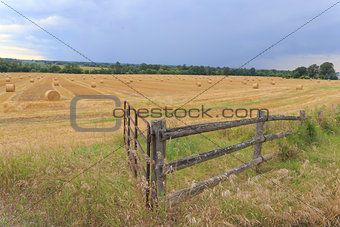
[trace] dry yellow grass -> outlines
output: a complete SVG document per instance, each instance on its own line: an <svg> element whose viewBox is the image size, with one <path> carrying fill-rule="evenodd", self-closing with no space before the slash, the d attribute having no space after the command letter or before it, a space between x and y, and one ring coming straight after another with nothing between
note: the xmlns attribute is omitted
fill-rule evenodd
<svg viewBox="0 0 340 227"><path fill-rule="evenodd" d="M75 80L73 84L61 79L70 76L65 74L12 73L16 78L20 76L31 77L32 82L39 76L42 80L30 84L28 79L17 84L18 95L14 97L8 95L0 97L0 104L9 101L20 108L14 109L10 116L12 118L21 118L24 113L26 118L39 118L44 119L45 116L53 115L68 116L68 110L70 100L76 95L93 94L115 94L122 100L128 100L134 105L141 107L157 107L135 91L137 91L146 96L160 105L179 106L196 95L201 92L201 88L197 86L197 76L184 75L182 76L175 76L169 75L166 80L162 82L156 79L161 77L158 75L134 75L130 76L122 75L117 75L121 80L130 81L130 78L135 78L135 83L130 84L131 89L123 83L111 76L105 80L105 86L96 87L96 89L91 89L91 80L81 80L86 77L91 78L91 75L72 75ZM251 86L243 86L241 81L255 79L246 77L228 76L235 82L231 83L225 82L218 83L210 89L185 106L186 108L195 107L202 105L209 107L215 107L212 111L213 115L217 115L223 108L222 104L250 108L254 107L269 108L272 114L291 113L296 113L301 109L307 107L326 105L330 106L340 102L340 95L339 93L340 81L331 81L325 85L317 85L315 81L294 79L286 80L282 80L274 86L268 86L272 78L262 78L263 87L255 91ZM61 101L46 104L44 94L48 90L53 89L52 77L60 78L61 87L56 87L61 96L66 98ZM111 112L110 107L103 105L101 100L97 102L90 102L84 106L84 114L91 113L95 109L98 115ZM204 121L224 120L222 117L217 119L182 119L188 123L192 123ZM71 129L63 139L57 143L63 144L75 135ZM295 93L297 83L304 86L304 92ZM9 118L8 112L4 113L0 108L0 118ZM223 77L218 76L209 76L209 79L216 82ZM108 75L96 75L98 80L101 80ZM81 136L80 138L75 140L79 142L85 142ZM10 135L11 129L8 136L18 136L14 134ZM206 81L206 77L201 78ZM28 138L33 137L28 134ZM9 142L6 139L4 143Z"/></svg>

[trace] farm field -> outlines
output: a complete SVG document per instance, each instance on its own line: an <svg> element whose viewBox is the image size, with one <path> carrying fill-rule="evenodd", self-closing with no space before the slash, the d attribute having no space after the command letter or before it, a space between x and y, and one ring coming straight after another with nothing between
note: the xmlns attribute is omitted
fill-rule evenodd
<svg viewBox="0 0 340 227"><path fill-rule="evenodd" d="M106 161L97 167L88 175L84 174L73 184L67 183L67 190L58 195L60 200L56 199L46 191L58 187L58 183L63 182L63 177L71 178L114 150L122 140L122 129L115 132L76 132L70 125L69 119L71 98L81 95L115 95L120 99L122 106L125 99L136 108L199 108L211 108L209 114L213 117L171 119L167 120L168 127L188 124L229 120L220 115L224 108L234 109L241 108L249 110L253 108L268 109L271 115L298 115L299 111L305 109L311 114L316 108L336 109L340 102L340 81L290 79L240 76L227 76L161 75L114 75L62 74L34 73L0 73L0 176L2 181L6 180L6 189L0 192L2 203L9 207L10 216L20 217L26 225L49 225L63 225L67 223L73 225L110 225L117 223L121 225L158 224L165 222L172 226L182 222L188 225L252 225L289 223L294 224L320 224L320 220L332 220L340 214L339 167L340 136L331 134L321 138L327 143L319 147L313 145L303 152L303 160L298 159L286 162L264 163L263 170L269 170L264 177L278 179L280 186L296 188L303 197L303 201L308 201L318 195L318 200L312 206L325 216L320 218L313 213L313 209L293 197L287 197L291 192L275 187L266 179L260 180L262 174L256 176L251 170L242 176L233 178L231 182L219 186L215 193L221 196L208 192L192 201L199 201L200 205L190 202L165 214L161 213L160 218L150 218L142 204L134 200L138 192L130 192L125 189L133 190L134 185L126 160L124 149L118 150L114 159ZM85 100L78 103L77 122L84 127L112 127L114 120L112 116L113 102L108 100ZM194 176L203 181L213 172L220 173L228 167L238 166L236 161L221 159L217 163L204 165L196 172L192 169L179 173L176 177ZM254 132L247 128L242 131L232 131L225 142L225 131L210 135L217 143L230 144L241 139L238 133L250 135ZM193 141L182 140L186 149L202 151L202 147L214 149L213 145L195 136ZM50 101L45 98L48 90L56 90L60 95L60 100ZM191 185L194 180L190 178L181 183L170 177L170 182L179 187ZM280 143L264 146L269 153L280 149ZM0 224L21 223L10 219L6 213L6 218L0 218ZM261 204L261 212L255 211L256 207L247 200L252 197L257 197L253 203ZM15 92L6 92L5 86L9 83L15 84ZM24 205L16 207L20 202L16 199L22 192ZM46 201L36 206L34 201L39 201L42 195L47 197ZM240 158L251 158L251 149ZM314 154L318 149L323 150L318 157ZM168 146L183 146L174 142ZM256 89L252 88L255 83L260 86ZM310 177L305 183L301 178ZM214 202L208 201L209 197L214 198ZM293 150L298 152L298 148L293 146ZM54 211L54 206L58 206L58 211ZM269 216L273 221L264 219ZM6 82L6 78L10 78L10 82ZM228 210L228 206L235 211ZM201 218L199 214L204 210ZM228 197L226 201L221 200Z"/></svg>
<svg viewBox="0 0 340 227"><path fill-rule="evenodd" d="M183 105L183 108L201 108L202 104L206 108L213 108L209 113L214 119L204 118L191 119L187 118L170 121L177 125L182 125L186 123L222 120L221 111L225 108L267 108L271 114L298 114L299 110L324 105L328 106L337 105L340 101L340 81L326 81L251 77L229 76L219 82L223 77L219 76L155 75L116 75L117 79L110 75L90 75L19 73L1 73L0 78L0 121L3 127L9 130L2 130L2 138L0 150L7 146L6 144L12 144L14 139L20 137L28 141L34 141L40 133L51 136L56 146L63 144L74 145L80 143L89 143L86 133L77 133L68 125L69 113L69 105L72 98L79 95L98 95L102 94L118 96L122 103L125 99L136 108L167 107L177 108ZM100 119L112 117L112 102L103 101L90 101L85 104L81 102L81 110L78 118ZM47 90L57 90L61 96L60 101L46 101L44 95ZM4 86L7 77L11 77L11 83L16 85L16 92L6 92ZM200 96L190 101L194 97L216 83L216 85ZM50 140L44 140L37 143L42 146L46 142L50 143ZM259 89L251 88L254 83L259 83ZM303 90L296 90L296 85L303 85ZM107 138L109 136L96 134L95 137ZM59 86L54 85L53 80L59 80ZM96 82L96 88L91 87L92 82ZM17 131L20 127L22 135L18 135ZM50 134L45 131L53 128ZM32 78L35 83L29 83ZM35 132L32 139L32 131Z"/></svg>

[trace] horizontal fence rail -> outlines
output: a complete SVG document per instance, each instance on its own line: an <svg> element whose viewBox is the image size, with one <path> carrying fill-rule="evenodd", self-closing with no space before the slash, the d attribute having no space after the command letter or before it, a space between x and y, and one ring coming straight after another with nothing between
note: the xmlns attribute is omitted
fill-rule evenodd
<svg viewBox="0 0 340 227"><path fill-rule="evenodd" d="M265 155L255 159L247 163L243 164L224 173L220 175L216 176L204 181L194 185L194 186L180 190L168 196L166 199L169 206L172 206L187 199L191 198L201 193L206 189L213 187L217 185L221 182L227 179L230 175L239 173L249 168L257 165L264 161L266 161L274 157L278 153L273 153L271 154Z"/></svg>
<svg viewBox="0 0 340 227"><path fill-rule="evenodd" d="M233 121L228 121L199 124L174 128L166 128L166 120L151 120L152 142L152 148L151 152L152 162L151 172L152 190L156 192L156 201L161 200L166 202L168 206L172 206L180 202L199 194L208 188L214 187L232 174L236 174L255 166L257 171L259 164L274 157L277 153L269 154L262 156L262 144L277 139L289 136L292 132L285 132L267 135L263 135L264 127L265 122L286 120L303 122L306 119L304 111L300 111L300 116L272 115L266 115L264 111L259 111L256 118L245 119ZM238 127L252 124L256 124L255 134L253 139L234 145L189 156L178 160L165 163L166 151L166 141L172 139L213 131ZM254 145L253 158L250 162L243 164L220 175L211 178L188 188L183 189L166 196L166 175L182 169L238 151L246 148Z"/></svg>
<svg viewBox="0 0 340 227"><path fill-rule="evenodd" d="M291 116L279 115L276 115L272 116L266 116L259 118L252 118L233 121L228 121L209 123L193 125L175 128L169 128L162 132L162 140L166 140L198 134L208 132L236 127L253 124L261 122L271 121L286 120L301 120L301 116Z"/></svg>
<svg viewBox="0 0 340 227"><path fill-rule="evenodd" d="M267 135L260 137L241 143L223 148L210 151L190 156L174 161L165 164L164 169L164 174L168 174L178 170L186 168L196 164L200 163L228 154L241 150L245 148L253 145L260 142L262 143L266 142L285 137L291 134L291 132L286 132L284 133L280 133Z"/></svg>

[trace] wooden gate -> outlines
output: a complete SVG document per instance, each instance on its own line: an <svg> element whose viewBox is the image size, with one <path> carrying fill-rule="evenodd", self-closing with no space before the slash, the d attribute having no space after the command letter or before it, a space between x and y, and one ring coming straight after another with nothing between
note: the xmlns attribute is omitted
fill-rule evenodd
<svg viewBox="0 0 340 227"><path fill-rule="evenodd" d="M124 103L124 143L127 153L130 167L134 175L137 180L137 187L139 190L141 196L146 198L145 199L147 206L152 206L152 202L150 196L151 189L150 184L150 179L151 161L150 157L151 143L151 130L149 122L142 117L138 116L137 112L126 100Z"/></svg>

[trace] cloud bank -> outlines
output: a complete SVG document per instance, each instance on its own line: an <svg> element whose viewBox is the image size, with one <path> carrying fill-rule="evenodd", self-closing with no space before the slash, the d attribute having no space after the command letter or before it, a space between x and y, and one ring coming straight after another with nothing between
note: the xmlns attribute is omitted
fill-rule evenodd
<svg viewBox="0 0 340 227"><path fill-rule="evenodd" d="M299 1L287 0L268 1L262 0L247 0L231 1L219 0L205 1L183 0L110 0L60 0L56 1L46 0L30 0L24 1L14 0L6 2L73 47L95 61L101 62L146 63L175 65L182 64L238 67L334 3L334 1L303 0ZM310 65L314 63L321 63L325 60L333 61L340 71L338 38L340 34L339 26L340 22L339 5L303 29L248 65L246 67L290 69L300 65ZM72 51L4 6L0 4L0 46L24 48L35 51L35 53L27 56L38 56L48 59L71 60L86 61L82 57ZM0 51L0 57L4 56L5 52ZM6 54L10 54L8 48ZM13 49L13 54L17 56Z"/></svg>

